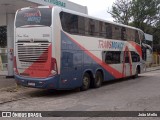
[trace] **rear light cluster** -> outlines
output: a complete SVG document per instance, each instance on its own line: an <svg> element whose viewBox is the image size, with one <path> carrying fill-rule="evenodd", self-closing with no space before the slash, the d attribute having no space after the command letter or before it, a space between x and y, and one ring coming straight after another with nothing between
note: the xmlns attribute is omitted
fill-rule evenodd
<svg viewBox="0 0 160 120"><path fill-rule="evenodd" d="M51 67L50 72L51 70L50 76L54 76L58 74L57 63L55 58L52 58L51 61Z"/></svg>
<svg viewBox="0 0 160 120"><path fill-rule="evenodd" d="M14 57L14 73L17 74L18 74L17 65L16 61L16 57Z"/></svg>

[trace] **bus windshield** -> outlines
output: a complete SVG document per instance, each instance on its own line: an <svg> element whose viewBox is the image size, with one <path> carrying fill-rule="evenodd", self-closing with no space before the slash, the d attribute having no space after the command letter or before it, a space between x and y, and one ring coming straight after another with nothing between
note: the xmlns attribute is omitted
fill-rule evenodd
<svg viewBox="0 0 160 120"><path fill-rule="evenodd" d="M38 25L42 26L46 26L50 27L51 25L51 13L52 9L46 8L29 8L31 9L26 9L18 11L16 18L16 21L15 26L17 27L21 27L29 25L34 26L34 25L38 26L36 25L40 26Z"/></svg>

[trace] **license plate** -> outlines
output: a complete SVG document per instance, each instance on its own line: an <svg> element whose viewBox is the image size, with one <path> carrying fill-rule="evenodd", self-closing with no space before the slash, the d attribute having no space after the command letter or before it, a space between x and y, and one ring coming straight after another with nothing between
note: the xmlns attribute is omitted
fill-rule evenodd
<svg viewBox="0 0 160 120"><path fill-rule="evenodd" d="M30 83L29 81L28 85L31 86L35 86L35 83Z"/></svg>

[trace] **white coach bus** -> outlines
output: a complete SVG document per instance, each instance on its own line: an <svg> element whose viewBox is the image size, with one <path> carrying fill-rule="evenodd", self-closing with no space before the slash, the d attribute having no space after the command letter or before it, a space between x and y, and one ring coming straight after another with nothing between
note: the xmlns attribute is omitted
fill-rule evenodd
<svg viewBox="0 0 160 120"><path fill-rule="evenodd" d="M145 70L145 65L143 61L143 51L141 45L144 39L144 33L140 30L136 28L107 21L95 18L88 15L65 9L59 7L43 6L38 7L31 7L19 9L16 14L15 21L15 35L14 66L15 78L18 84L28 87L63 90L66 89L72 89L80 87L82 91L83 90L88 90L91 86L96 88L101 86L102 82L126 77L132 76L136 77Z"/></svg>

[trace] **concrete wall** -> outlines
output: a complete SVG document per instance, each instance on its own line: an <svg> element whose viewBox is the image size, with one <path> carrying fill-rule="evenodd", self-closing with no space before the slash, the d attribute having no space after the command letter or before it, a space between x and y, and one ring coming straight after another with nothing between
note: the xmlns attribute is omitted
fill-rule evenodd
<svg viewBox="0 0 160 120"><path fill-rule="evenodd" d="M8 76L13 76L13 55L14 41L14 31L13 33L14 29L14 22L15 14L7 14L7 46L8 50L7 48L8 52Z"/></svg>
<svg viewBox="0 0 160 120"><path fill-rule="evenodd" d="M4 14L0 14L0 26L6 26L6 15Z"/></svg>
<svg viewBox="0 0 160 120"><path fill-rule="evenodd" d="M52 6L50 5L57 6L68 9L83 13L88 14L88 10L86 6L84 6L71 2L67 0L26 0L34 3L37 3L43 5L48 5ZM63 4L58 4L59 2Z"/></svg>

